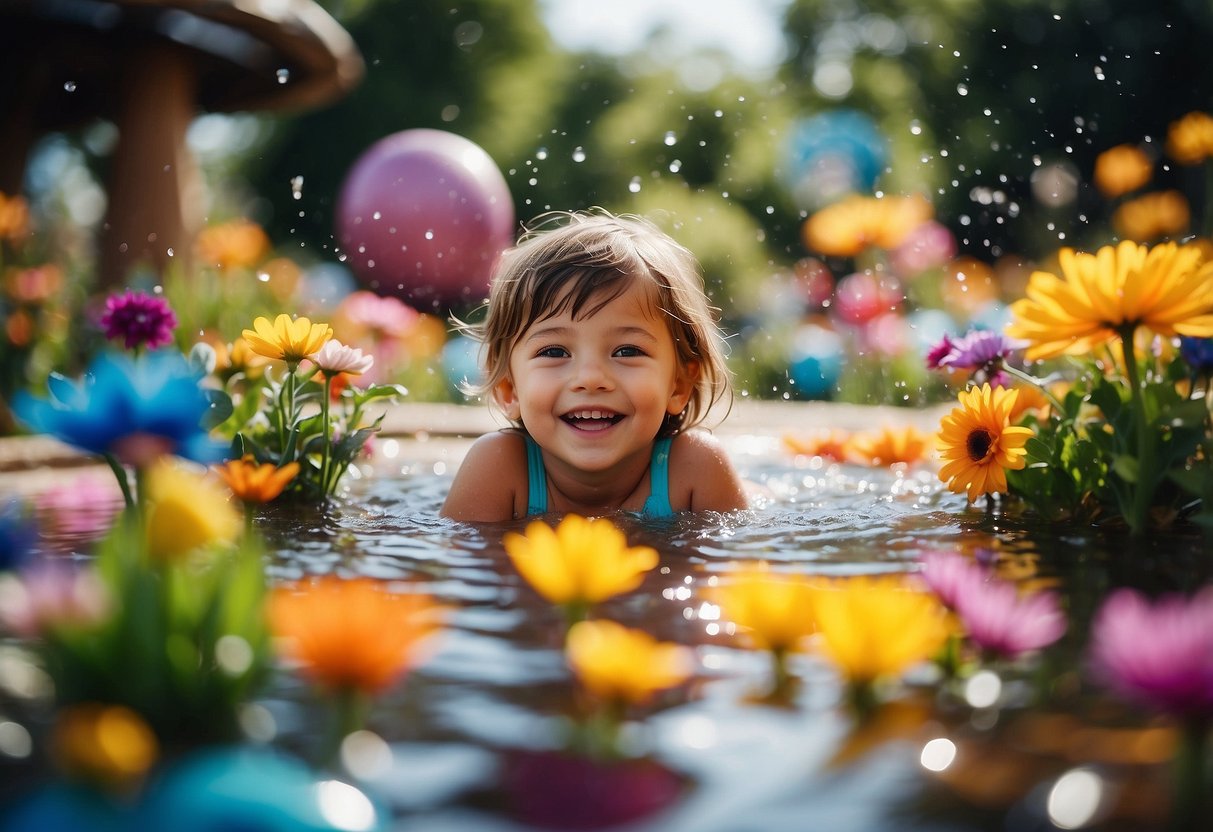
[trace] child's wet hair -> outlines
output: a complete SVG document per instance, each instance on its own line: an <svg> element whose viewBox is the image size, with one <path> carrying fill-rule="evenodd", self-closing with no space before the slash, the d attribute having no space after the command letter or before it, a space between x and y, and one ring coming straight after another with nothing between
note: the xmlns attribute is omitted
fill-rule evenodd
<svg viewBox="0 0 1213 832"><path fill-rule="evenodd" d="M633 280L644 280L653 288L654 307L663 313L674 340L680 368L697 361L700 369L688 405L682 413L667 418L660 435L668 435L703 422L713 405L732 396L730 376L724 357L723 341L694 255L645 218L632 215L615 215L599 210L588 212L557 212L541 216L526 231L517 245L504 253L493 276L485 318L479 325L456 321L457 329L482 343L483 383L468 387L468 392L489 395L508 374L510 354L516 342L535 322L567 312L576 320L592 315L629 289Z"/></svg>

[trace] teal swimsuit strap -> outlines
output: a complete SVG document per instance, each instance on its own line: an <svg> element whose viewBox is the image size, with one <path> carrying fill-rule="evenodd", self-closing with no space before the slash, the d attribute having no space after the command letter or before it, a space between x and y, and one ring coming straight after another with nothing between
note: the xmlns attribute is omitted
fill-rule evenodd
<svg viewBox="0 0 1213 832"><path fill-rule="evenodd" d="M657 440L654 445L650 466L650 484L651 492L642 509L642 513L648 518L670 518L676 516L669 501L669 456L673 437L669 436Z"/></svg>
<svg viewBox="0 0 1213 832"><path fill-rule="evenodd" d="M527 454L528 482L528 502L526 516L541 515L547 513L547 494L546 473L543 462L541 450L537 443L527 434L523 433Z"/></svg>

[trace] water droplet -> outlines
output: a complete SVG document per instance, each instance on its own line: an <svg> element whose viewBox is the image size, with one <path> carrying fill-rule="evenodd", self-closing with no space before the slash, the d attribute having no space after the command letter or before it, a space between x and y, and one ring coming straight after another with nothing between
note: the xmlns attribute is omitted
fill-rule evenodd
<svg viewBox="0 0 1213 832"><path fill-rule="evenodd" d="M669 168L670 173L678 173L682 165L682 161L675 159L670 163Z"/></svg>
<svg viewBox="0 0 1213 832"><path fill-rule="evenodd" d="M169 247L166 251L167 251L167 256L171 258L174 257L175 253L173 248Z"/></svg>
<svg viewBox="0 0 1213 832"><path fill-rule="evenodd" d="M376 211L372 214L372 218L377 221L381 219L382 216L380 211Z"/></svg>
<svg viewBox="0 0 1213 832"><path fill-rule="evenodd" d="M677 141L676 134L672 131L666 131L664 138L664 144L667 146L673 146Z"/></svg>
<svg viewBox="0 0 1213 832"><path fill-rule="evenodd" d="M957 93L962 96L967 96L969 91L968 86L962 83L957 85Z"/></svg>
<svg viewBox="0 0 1213 832"><path fill-rule="evenodd" d="M268 283L270 279L270 276L267 272L259 271L256 276L258 280L263 283Z"/></svg>
<svg viewBox="0 0 1213 832"><path fill-rule="evenodd" d="M542 147L537 150L535 155L537 160L542 161L547 159L548 155L548 149Z"/></svg>
<svg viewBox="0 0 1213 832"><path fill-rule="evenodd" d="M572 160L578 164L586 160L586 154L584 150L580 145L572 151Z"/></svg>
<svg viewBox="0 0 1213 832"><path fill-rule="evenodd" d="M434 239L434 234L433 230L427 230L424 235L425 239L430 240Z"/></svg>
<svg viewBox="0 0 1213 832"><path fill-rule="evenodd" d="M63 83L63 88L65 91L70 93L76 91L77 85L75 81L70 80Z"/></svg>
<svg viewBox="0 0 1213 832"><path fill-rule="evenodd" d="M301 175L297 175L291 178L290 183L293 199L300 200L302 196L302 190L304 181L304 177Z"/></svg>
<svg viewBox="0 0 1213 832"><path fill-rule="evenodd" d="M277 84L284 85L289 81L290 75L290 71L285 68L281 68L276 71Z"/></svg>
<svg viewBox="0 0 1213 832"><path fill-rule="evenodd" d="M634 176L629 183L628 190L632 193L638 193L641 189L641 178L638 176Z"/></svg>

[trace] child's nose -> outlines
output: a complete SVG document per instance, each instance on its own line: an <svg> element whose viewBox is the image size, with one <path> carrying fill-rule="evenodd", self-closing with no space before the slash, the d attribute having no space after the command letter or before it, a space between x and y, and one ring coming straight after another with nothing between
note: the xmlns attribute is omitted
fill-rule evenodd
<svg viewBox="0 0 1213 832"><path fill-rule="evenodd" d="M609 371L604 361L596 357L590 356L583 356L577 361L573 381L574 389L581 390L597 390L610 389L613 385Z"/></svg>

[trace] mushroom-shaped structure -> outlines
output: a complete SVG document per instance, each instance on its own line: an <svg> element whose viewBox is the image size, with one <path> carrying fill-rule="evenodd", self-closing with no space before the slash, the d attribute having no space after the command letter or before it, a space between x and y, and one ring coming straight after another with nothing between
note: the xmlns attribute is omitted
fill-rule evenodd
<svg viewBox="0 0 1213 832"><path fill-rule="evenodd" d="M117 284L136 264L164 267L172 257L186 257L201 222L197 170L186 143L186 130L197 113L307 108L325 104L345 94L361 80L365 65L350 35L313 0L0 0L0 61L6 81L0 85L0 192L19 193L30 147L40 135L105 118L115 123L119 133L108 171L108 211L100 242L98 274L102 286Z"/></svg>

